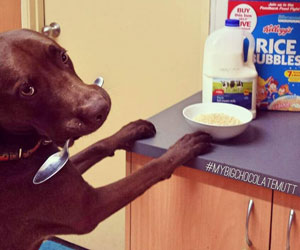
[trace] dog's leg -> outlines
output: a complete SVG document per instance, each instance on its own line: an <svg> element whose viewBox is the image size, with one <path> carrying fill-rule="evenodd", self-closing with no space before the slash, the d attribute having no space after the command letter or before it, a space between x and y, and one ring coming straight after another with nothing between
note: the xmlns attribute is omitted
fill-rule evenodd
<svg viewBox="0 0 300 250"><path fill-rule="evenodd" d="M147 138L155 136L155 127L150 122L143 120L138 120L128 124L120 129L117 133L90 146L77 154L71 157L70 160L77 169L81 174L83 173L96 163L100 161L104 158L108 156L113 156L115 151L119 149L129 150L132 146L135 141L139 139Z"/></svg>
<svg viewBox="0 0 300 250"><path fill-rule="evenodd" d="M175 169L193 158L197 155L207 152L210 147L210 142L211 138L209 135L199 132L187 135L182 138L176 143L164 154L160 157L152 160L139 170L124 178L114 183L95 189L96 192L93 204L90 208L87 215L88 217L87 221L94 223L94 227L100 222L132 201L137 197L142 194L150 187L156 183L170 177Z"/></svg>

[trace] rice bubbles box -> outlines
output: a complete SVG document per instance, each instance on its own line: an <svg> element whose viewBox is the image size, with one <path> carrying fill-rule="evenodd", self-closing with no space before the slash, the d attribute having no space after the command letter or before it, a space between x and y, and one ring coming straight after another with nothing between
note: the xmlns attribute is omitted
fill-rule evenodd
<svg viewBox="0 0 300 250"><path fill-rule="evenodd" d="M300 0L288 1L287 0L275 1L244 0L244 1L229 0L228 5L228 17L234 19L239 19L241 28L251 32L255 39L255 48L254 57L256 69L258 73L257 100L257 104L260 109L269 110L292 111L300 111Z"/></svg>

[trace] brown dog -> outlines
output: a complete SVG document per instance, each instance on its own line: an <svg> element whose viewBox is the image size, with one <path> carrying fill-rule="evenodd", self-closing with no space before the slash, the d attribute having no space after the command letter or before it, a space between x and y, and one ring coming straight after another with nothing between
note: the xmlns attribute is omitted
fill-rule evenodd
<svg viewBox="0 0 300 250"><path fill-rule="evenodd" d="M54 41L38 33L27 30L20 30L0 34L0 202L0 250L23 250L38 249L43 240L49 236L60 234L82 234L90 232L103 220L133 200L154 184L169 177L176 168L197 155L205 152L209 148L210 136L200 132L184 136L163 155L151 161L140 170L121 180L106 186L94 188L84 181L81 174L105 157L114 155L116 149L129 149L137 139L155 136L155 127L150 123L141 119L125 126L112 136L98 142L72 157L61 171L51 179L39 185L32 184L33 176L49 156L58 150L57 146L62 146L68 138L74 140L99 128L105 120L109 112L111 103L109 96L103 89L95 85L84 84L76 74L71 61L63 48ZM53 142L43 146L45 139Z"/></svg>

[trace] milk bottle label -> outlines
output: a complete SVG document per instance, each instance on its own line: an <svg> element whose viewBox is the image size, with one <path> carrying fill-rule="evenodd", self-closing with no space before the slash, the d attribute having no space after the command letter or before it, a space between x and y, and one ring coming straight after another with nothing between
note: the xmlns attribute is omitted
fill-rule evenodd
<svg viewBox="0 0 300 250"><path fill-rule="evenodd" d="M244 80L239 79L213 78L212 87L212 92L213 90L212 97L212 102L217 102L226 103L237 104L248 109L251 109L252 101L252 89L253 83L252 79L242 79Z"/></svg>

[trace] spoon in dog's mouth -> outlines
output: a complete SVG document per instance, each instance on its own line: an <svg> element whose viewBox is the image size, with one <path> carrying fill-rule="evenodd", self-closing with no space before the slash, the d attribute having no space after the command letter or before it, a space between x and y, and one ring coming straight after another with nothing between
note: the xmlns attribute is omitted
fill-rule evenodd
<svg viewBox="0 0 300 250"><path fill-rule="evenodd" d="M67 162L69 158L69 150L68 152L69 144L71 139L68 139L65 144L62 150L52 155L47 159L34 176L33 181L34 184L40 184L46 181L52 177L64 167Z"/></svg>

